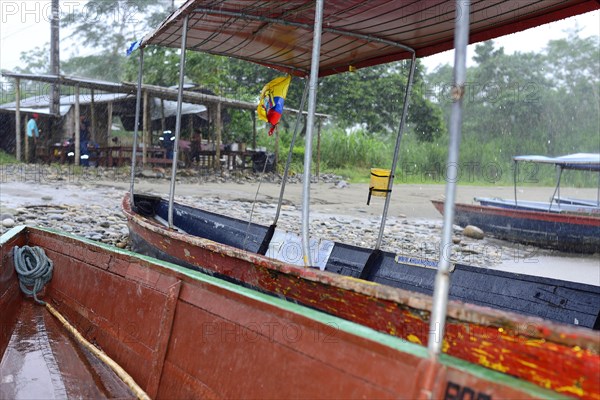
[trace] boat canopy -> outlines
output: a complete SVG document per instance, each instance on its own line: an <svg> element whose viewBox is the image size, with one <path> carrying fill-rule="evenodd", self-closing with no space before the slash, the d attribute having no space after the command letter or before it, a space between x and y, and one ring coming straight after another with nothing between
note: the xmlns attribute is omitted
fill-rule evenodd
<svg viewBox="0 0 600 400"><path fill-rule="evenodd" d="M513 157L513 161L517 162L521 161L526 162L540 163L553 164L563 169L600 171L600 153L578 153L556 157L551 157L536 155L526 155Z"/></svg>
<svg viewBox="0 0 600 400"><path fill-rule="evenodd" d="M310 70L316 2L312 0L260 1L229 0L189 0L175 11L156 29L141 41L142 47L150 44L171 47L180 47L184 17L189 16L186 49L243 59L300 76L307 76ZM455 3L444 0L410 1L386 0L328 0L323 11L323 28L320 54L319 77L389 62L413 58L410 49L414 49L417 57L424 57L454 48ZM480 42L598 9L597 0L546 0L542 1L480 0L472 2L470 9L470 24L469 43Z"/></svg>

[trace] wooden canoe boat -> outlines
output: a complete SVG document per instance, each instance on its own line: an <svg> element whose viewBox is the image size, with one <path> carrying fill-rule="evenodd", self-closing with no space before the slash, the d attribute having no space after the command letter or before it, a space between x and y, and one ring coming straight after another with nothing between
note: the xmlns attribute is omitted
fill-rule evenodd
<svg viewBox="0 0 600 400"><path fill-rule="evenodd" d="M593 399L598 398L598 336L586 329L549 325L528 331L529 336L511 334L512 343L537 350L528 352L539 360L551 350L555 357L566 356L560 363L535 366L541 372L547 368L559 373L568 373L568 379L548 381L544 374L538 376L550 390L474 364L447 355L434 363L424 347L371 329L187 269L70 235L35 228L17 227L0 237L0 324L0 397L35 397L42 393L54 395L49 397L132 397L67 335L61 334L52 316L21 294L13 263L14 246L40 246L54 263L54 274L42 297L54 307L89 340L125 369L151 398L467 398L491 399L508 398L546 398L562 393ZM450 303L451 315L469 317L462 320L454 320L452 332L459 326L471 330L472 334L448 339L458 342L447 345L466 348L482 338L477 329L487 330L484 324L470 325L468 318L484 321L502 320L506 315L479 314L479 308ZM426 319L426 310L415 309L407 305L414 321ZM425 296L404 294L415 303L426 305L429 300ZM48 336L42 346L37 332ZM479 358L488 358L481 345ZM520 369L535 368L522 362ZM31 364L41 350L37 365Z"/></svg>
<svg viewBox="0 0 600 400"><path fill-rule="evenodd" d="M481 205L455 204L455 223L461 226L474 225L480 228L485 232L500 239L568 252L587 253L600 253L600 217L596 216L517 209L495 206ZM432 200L434 207L443 214L444 202Z"/></svg>
<svg viewBox="0 0 600 400"><path fill-rule="evenodd" d="M158 222L131 212L126 195L123 207L128 218L133 243L142 240L153 245L149 250L182 265L224 278L230 281L287 299L410 342L426 345L428 339L431 298L427 295L318 270L299 267L203 238L168 230ZM562 393L587 398L600 398L600 381L586 378L590 372L593 377L600 376L599 349L600 332L578 327L572 327L537 318L454 301L450 308L444 341L444 352L456 358L507 374ZM561 288L553 287L556 292L541 290L531 295L536 298L543 298L545 303L560 306L561 294L567 292ZM588 299L594 302L599 288L591 287L595 292ZM583 392L576 388L585 381ZM599 368L593 371L588 368L593 364Z"/></svg>
<svg viewBox="0 0 600 400"><path fill-rule="evenodd" d="M294 261L301 263L299 245L292 234L275 231L269 248L287 248L289 252L266 251L267 258L256 254L267 232L267 227L240 220L175 203L174 225L179 230L170 230L162 222L166 216L168 205L166 201L157 197L134 195L138 210L147 217L131 209L127 194L123 201L123 210L128 220L131 244L134 251L219 276L261 291L274 294L313 307L348 318L386 332L393 331L385 315L385 323L372 324L381 311L355 299L345 287L346 282L360 282L367 281L429 295L433 292L436 264L432 261L401 256L383 251L374 263L370 256L372 250L335 242L322 243L319 247L331 249L327 255L321 252L318 261L324 271L293 267ZM547 278L543 278L456 264L453 271L450 298L461 301L540 317L553 321L600 329L600 287ZM257 256L255 264L240 261L239 255L247 253L243 249ZM322 287L316 288L313 280L322 280ZM282 253L299 257L277 257ZM364 310L365 314L358 313L358 309Z"/></svg>
<svg viewBox="0 0 600 400"><path fill-rule="evenodd" d="M521 210L545 212L571 214L600 217L600 208L596 205L592 205L590 201L575 199L559 199L555 198L553 202L530 201L522 200L517 201L499 198L493 198L475 197L474 200L484 206L488 206L512 209ZM587 204L582 203L587 202Z"/></svg>

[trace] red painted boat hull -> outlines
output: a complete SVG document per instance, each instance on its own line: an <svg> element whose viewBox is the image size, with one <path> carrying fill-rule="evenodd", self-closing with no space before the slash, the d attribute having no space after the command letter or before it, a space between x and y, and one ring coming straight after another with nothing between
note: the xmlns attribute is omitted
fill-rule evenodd
<svg viewBox="0 0 600 400"><path fill-rule="evenodd" d="M12 260L13 246L41 246L55 265L54 275L44 294L44 299L52 304L86 337L122 366L152 398L465 398L538 398L553 394L532 385L444 355L440 361L432 361L423 347L302 307L163 262L65 235L32 228L23 228L3 238L0 248L0 304L2 311L0 322L10 332L17 322L11 320L25 300L18 290ZM569 334L570 341L585 339L574 331ZM5 337L0 343L0 356L6 348Z"/></svg>
<svg viewBox="0 0 600 400"><path fill-rule="evenodd" d="M429 311L431 307L431 297L334 274L295 266L208 240L176 232L130 211L126 196L123 207L130 227L130 237L142 240L167 254L179 264L191 266L224 277L267 293L282 297L408 341L426 345L429 328ZM536 318L451 301L443 349L446 353L461 359L526 380L540 386L583 398L600 399L600 382L599 333L586 329L570 327Z"/></svg>
<svg viewBox="0 0 600 400"><path fill-rule="evenodd" d="M485 232L496 237L514 242L571 252L595 253L600 252L600 217L563 213L536 211L477 205L463 204L457 203L455 207L455 223L461 226L474 225L480 228ZM432 200L434 206L442 215L444 211L444 202Z"/></svg>

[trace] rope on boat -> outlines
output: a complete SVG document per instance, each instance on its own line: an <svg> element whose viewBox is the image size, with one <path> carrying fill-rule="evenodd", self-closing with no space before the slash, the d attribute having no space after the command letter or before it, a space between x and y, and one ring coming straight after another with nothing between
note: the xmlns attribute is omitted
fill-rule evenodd
<svg viewBox="0 0 600 400"><path fill-rule="evenodd" d="M22 291L29 296L33 296L35 302L42 305L47 303L38 299L37 295L52 278L53 266L53 262L49 259L41 248L36 246L35 247L25 246L21 248L15 245L13 254L14 260L14 264L19 280L19 284Z"/></svg>
<svg viewBox="0 0 600 400"><path fill-rule="evenodd" d="M249 234L249 232L252 221L254 210L257 200L261 185L266 171L266 167L268 163L268 153L264 153L267 154L262 173L260 175L259 181L257 187L254 200L251 208L250 215L247 226L243 243L242 250L247 250L246 245Z"/></svg>
<svg viewBox="0 0 600 400"><path fill-rule="evenodd" d="M62 323L66 330L72 334L82 345L114 371L121 380L125 383L138 399L143 400L150 400L150 398L145 392L123 368L102 351L88 341L53 307L48 303L38 299L37 295L52 278L53 266L53 262L48 258L43 249L37 246L32 247L28 246L19 247L15 246L13 254L14 265L19 279L19 284L22 291L28 296L32 296L37 303L45 306L49 312L57 318Z"/></svg>

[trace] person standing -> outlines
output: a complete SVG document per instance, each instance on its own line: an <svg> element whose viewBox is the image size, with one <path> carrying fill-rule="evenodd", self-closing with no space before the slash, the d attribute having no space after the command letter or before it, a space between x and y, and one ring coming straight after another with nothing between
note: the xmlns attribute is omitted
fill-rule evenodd
<svg viewBox="0 0 600 400"><path fill-rule="evenodd" d="M26 141L27 139L26 147L27 155L27 161L35 162L36 148L37 144L37 140L39 137L39 131L37 123L39 116L37 113L34 113L27 123L27 127L26 131L27 135Z"/></svg>
<svg viewBox="0 0 600 400"><path fill-rule="evenodd" d="M89 149L90 129L89 122L85 116L81 116L80 119L80 165L85 166L89 166Z"/></svg>

